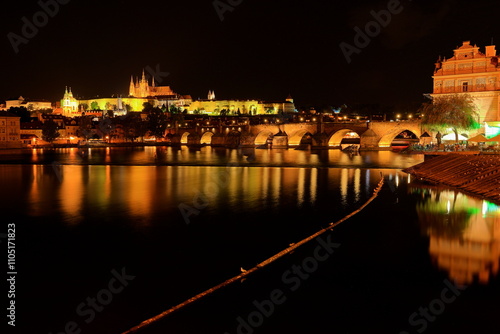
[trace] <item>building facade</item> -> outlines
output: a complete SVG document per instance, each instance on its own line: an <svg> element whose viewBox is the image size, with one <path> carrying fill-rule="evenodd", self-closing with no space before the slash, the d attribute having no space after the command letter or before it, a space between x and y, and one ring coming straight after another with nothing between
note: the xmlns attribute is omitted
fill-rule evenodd
<svg viewBox="0 0 500 334"><path fill-rule="evenodd" d="M272 101L250 100L215 100L215 91L209 91L207 99L194 101L188 106L189 113L196 113L212 115L221 115L221 111L231 115L241 114L248 115L253 115L276 114L284 112L286 113L296 111L292 97L289 95L285 101Z"/></svg>
<svg viewBox="0 0 500 334"><path fill-rule="evenodd" d="M449 94L468 94L473 97L478 108L480 117L479 121L482 126L494 126L500 119L500 66L498 57L494 45L486 46L484 53L480 51L478 46L471 45L470 41L464 41L462 45L454 50L454 54L450 59L441 58L436 62L433 78L434 87L431 96L436 97L443 96Z"/></svg>
<svg viewBox="0 0 500 334"><path fill-rule="evenodd" d="M79 101L75 98L74 97L70 87L69 90L66 86L65 92L63 98L60 103L60 104L62 111L62 115L66 117L70 117L81 116L81 113L79 109Z"/></svg>
<svg viewBox="0 0 500 334"><path fill-rule="evenodd" d="M6 111L0 111L0 148L17 148L21 147L20 130L20 117Z"/></svg>
<svg viewBox="0 0 500 334"><path fill-rule="evenodd" d="M26 99L22 96L21 95L18 99L10 100L6 100L5 109L6 110L10 109L12 107L24 107L28 110L31 111L35 111L45 109L52 109L52 103L48 101L42 100L34 100Z"/></svg>

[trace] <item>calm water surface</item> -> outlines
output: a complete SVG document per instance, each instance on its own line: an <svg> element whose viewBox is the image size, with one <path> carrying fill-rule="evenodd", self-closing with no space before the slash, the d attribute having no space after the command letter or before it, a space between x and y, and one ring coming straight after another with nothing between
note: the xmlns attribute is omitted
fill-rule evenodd
<svg viewBox="0 0 500 334"><path fill-rule="evenodd" d="M254 265L359 207L369 197L383 174L386 183L379 197L366 209L323 237L339 246L326 260L307 267L318 243L314 241L244 281L231 286L143 331L150 333L499 333L498 320L500 296L498 271L500 262L500 212L496 204L452 190L421 184L399 170L422 161L422 157L401 155L390 152L368 152L354 157L335 150L317 152L290 150L224 150L205 147L200 150L155 148L28 150L10 151L0 155L0 200L4 224L16 222L18 276L17 319L20 333L61 333L71 321L84 333L119 333L160 312ZM119 292L108 293L113 270L133 276ZM266 304L274 290L281 292L280 304ZM294 268L307 268L307 272L290 272ZM429 309L428 318L421 314L421 308ZM269 305L263 311L256 305Z"/></svg>

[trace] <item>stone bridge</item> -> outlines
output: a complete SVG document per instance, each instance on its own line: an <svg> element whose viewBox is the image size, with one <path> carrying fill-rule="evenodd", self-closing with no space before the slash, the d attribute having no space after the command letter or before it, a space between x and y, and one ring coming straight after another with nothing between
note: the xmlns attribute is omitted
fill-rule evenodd
<svg viewBox="0 0 500 334"><path fill-rule="evenodd" d="M355 132L359 138L361 149L370 150L389 150L394 139L404 131L413 133L416 138L420 138L422 131L419 121L401 121L397 122L375 122L331 123L315 122L278 124L280 123L254 125L244 124L222 125L216 127L199 125L189 128L167 129L167 139L173 144L225 146L230 147L257 147L269 144L274 148L281 148L296 147L302 144L309 144L313 148L340 148L342 141L347 133Z"/></svg>

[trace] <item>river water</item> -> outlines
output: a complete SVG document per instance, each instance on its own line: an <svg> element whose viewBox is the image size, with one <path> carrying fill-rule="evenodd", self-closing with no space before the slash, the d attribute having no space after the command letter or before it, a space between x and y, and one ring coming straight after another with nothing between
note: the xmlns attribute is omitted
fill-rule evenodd
<svg viewBox="0 0 500 334"><path fill-rule="evenodd" d="M400 169L422 162L423 156L381 152L364 152L359 155L349 155L336 150L317 151L201 148L146 147L142 148L45 149L4 151L0 155L0 200L3 223L16 225L16 322L20 333L119 333L251 267L353 211L368 199L382 175L386 182L379 196L363 211L326 234L240 282L221 290L142 331L151 333L499 333L500 212L497 204L450 189L423 184L404 173Z"/></svg>

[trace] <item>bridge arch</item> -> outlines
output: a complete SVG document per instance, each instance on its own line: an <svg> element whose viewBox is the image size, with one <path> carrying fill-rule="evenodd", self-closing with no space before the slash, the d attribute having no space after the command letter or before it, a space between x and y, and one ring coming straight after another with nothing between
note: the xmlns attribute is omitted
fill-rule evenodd
<svg viewBox="0 0 500 334"><path fill-rule="evenodd" d="M190 132L184 132L181 136L181 138L180 143L183 144L187 144L188 142L188 137L190 134Z"/></svg>
<svg viewBox="0 0 500 334"><path fill-rule="evenodd" d="M264 145L266 144L269 137L274 135L273 134L270 130L261 130L257 135L254 141L254 144L257 146Z"/></svg>
<svg viewBox="0 0 500 334"><path fill-rule="evenodd" d="M288 141L288 145L291 146L299 146L304 136L308 133L312 135L308 129L299 129L289 135Z"/></svg>
<svg viewBox="0 0 500 334"><path fill-rule="evenodd" d="M200 140L201 145L202 144L206 144L210 145L212 141L212 137L214 134L213 132L207 131L208 132L204 132Z"/></svg>
<svg viewBox="0 0 500 334"><path fill-rule="evenodd" d="M337 131L332 134L328 142L328 146L331 147L340 147L341 145L342 140L345 136L347 134L351 132L354 132L358 134L359 137L359 133L351 129L345 128L347 129L342 129Z"/></svg>
<svg viewBox="0 0 500 334"><path fill-rule="evenodd" d="M380 148L390 148L395 138L404 132L406 132L410 134L416 138L419 138L419 134L412 130L408 129L401 128L397 128L390 131L384 135L383 135L379 141L378 146Z"/></svg>

